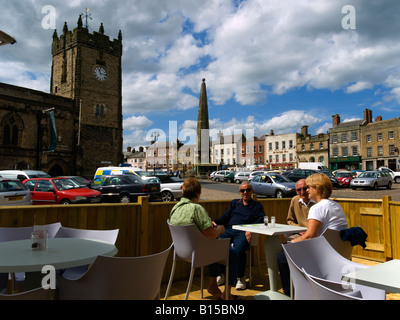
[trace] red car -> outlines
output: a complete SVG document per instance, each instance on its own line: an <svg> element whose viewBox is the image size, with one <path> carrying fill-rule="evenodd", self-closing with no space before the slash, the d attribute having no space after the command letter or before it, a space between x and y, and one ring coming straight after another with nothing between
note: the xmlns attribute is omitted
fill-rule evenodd
<svg viewBox="0 0 400 320"><path fill-rule="evenodd" d="M337 173L336 171L335 177L338 181L339 182L339 186L344 187L350 187L350 181L355 178L354 177L353 173L349 171L338 171Z"/></svg>
<svg viewBox="0 0 400 320"><path fill-rule="evenodd" d="M75 180L71 178L60 177L56 178L36 178L23 180L23 183L31 192L33 204L43 205L60 204L91 203L97 203L101 202L102 194L98 191L83 187Z"/></svg>

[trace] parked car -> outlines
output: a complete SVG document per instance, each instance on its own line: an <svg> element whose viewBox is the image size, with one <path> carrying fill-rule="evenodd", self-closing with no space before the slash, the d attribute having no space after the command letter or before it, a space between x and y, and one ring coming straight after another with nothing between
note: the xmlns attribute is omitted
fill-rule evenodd
<svg viewBox="0 0 400 320"><path fill-rule="evenodd" d="M232 183L234 182L235 174L236 176L236 171L231 171L224 177L223 181L225 182Z"/></svg>
<svg viewBox="0 0 400 320"><path fill-rule="evenodd" d="M296 193L296 183L281 175L270 174L264 175L256 175L250 182L253 188L255 194L276 197L276 198L293 197Z"/></svg>
<svg viewBox="0 0 400 320"><path fill-rule="evenodd" d="M242 172L238 172L235 174L234 181L235 183L239 184L245 181L247 182L250 174L252 172L248 172L240 171Z"/></svg>
<svg viewBox="0 0 400 320"><path fill-rule="evenodd" d="M32 205L32 200L31 196L30 191L20 180L16 179L0 179L0 206L15 206Z"/></svg>
<svg viewBox="0 0 400 320"><path fill-rule="evenodd" d="M211 171L209 178L212 180L214 180L214 176L217 171L213 171L212 173Z"/></svg>
<svg viewBox="0 0 400 320"><path fill-rule="evenodd" d="M293 169L292 171L284 174L286 177L295 182L296 182L301 179L305 179L310 175L315 174L313 173L318 173L318 171L309 169Z"/></svg>
<svg viewBox="0 0 400 320"><path fill-rule="evenodd" d="M38 170L2 170L0 171L0 175L2 178L11 179L17 179L21 181L21 182L27 179L36 178L50 178L51 176L45 172Z"/></svg>
<svg viewBox="0 0 400 320"><path fill-rule="evenodd" d="M156 177L159 179L160 183L161 197L162 201L166 202L175 200L179 200L182 196L182 186L184 182L185 181L180 178L175 176L165 175L157 175Z"/></svg>
<svg viewBox="0 0 400 320"><path fill-rule="evenodd" d="M372 188L376 190L380 187L385 187L390 190L392 186L392 178L390 174L384 171L375 171L366 171L362 173L356 178L351 180L350 187L354 190L357 188Z"/></svg>
<svg viewBox="0 0 400 320"><path fill-rule="evenodd" d="M317 171L317 172L323 173L325 174L330 178L333 188L338 188L340 186L338 181L333 174L333 172L329 169L322 169Z"/></svg>
<svg viewBox="0 0 400 320"><path fill-rule="evenodd" d="M386 167L380 167L378 170L386 172L390 174L392 178L395 183L400 183L400 172L396 172Z"/></svg>
<svg viewBox="0 0 400 320"><path fill-rule="evenodd" d="M350 187L350 181L355 178L354 174L350 171L337 171L335 175L335 178L338 180L339 186L344 187Z"/></svg>
<svg viewBox="0 0 400 320"><path fill-rule="evenodd" d="M211 179L218 182L222 181L220 182L224 181L224 177L230 173L232 171L226 170L220 170L222 171L218 171L213 175L215 176Z"/></svg>
<svg viewBox="0 0 400 320"><path fill-rule="evenodd" d="M135 175L130 174L118 175L99 176L92 181L90 187L95 190L102 192L104 202L119 202L121 203L136 202L139 196L148 196L157 198L161 198L160 183L156 183L142 180L142 179Z"/></svg>
<svg viewBox="0 0 400 320"><path fill-rule="evenodd" d="M56 204L65 204L88 203L100 203L102 196L100 192L91 189L87 187L83 187L73 179L64 177L59 177L57 178L37 178L24 180L23 184L30 190L33 203L37 205Z"/></svg>

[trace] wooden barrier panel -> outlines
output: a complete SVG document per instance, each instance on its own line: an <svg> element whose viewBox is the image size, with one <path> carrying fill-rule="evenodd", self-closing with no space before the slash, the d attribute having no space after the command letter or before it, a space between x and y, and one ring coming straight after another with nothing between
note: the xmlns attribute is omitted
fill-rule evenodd
<svg viewBox="0 0 400 320"><path fill-rule="evenodd" d="M176 202L149 202L146 197L141 197L138 203L118 204L33 206L17 207L0 207L0 227L20 227L61 222L63 226L84 229L119 229L119 234L116 244L118 248L118 256L139 256L157 253L167 249L172 241L166 221L169 217L172 208ZM353 252L355 256L380 261L384 261L391 258L400 259L400 202L391 202L389 197L385 197L381 200L349 199L335 199L344 209L348 223L350 227L361 226L368 235L366 250L357 245ZM280 199L264 198L259 200L268 216L275 215L277 223L285 223L291 198ZM199 201L207 211L213 220L220 217L229 206L230 200ZM188 277L189 265L182 263L176 270L176 279ZM259 247L261 260L265 259L263 253L263 237L259 237ZM164 280L168 278L172 260L170 256L166 269Z"/></svg>

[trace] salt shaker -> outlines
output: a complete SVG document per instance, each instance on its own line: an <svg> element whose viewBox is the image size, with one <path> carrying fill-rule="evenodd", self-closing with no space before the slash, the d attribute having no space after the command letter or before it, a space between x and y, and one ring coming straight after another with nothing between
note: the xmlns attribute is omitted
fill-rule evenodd
<svg viewBox="0 0 400 320"><path fill-rule="evenodd" d="M275 217L273 216L271 216L271 227L274 228L275 226Z"/></svg>
<svg viewBox="0 0 400 320"><path fill-rule="evenodd" d="M264 219L264 225L267 226L268 226L268 216L265 216Z"/></svg>

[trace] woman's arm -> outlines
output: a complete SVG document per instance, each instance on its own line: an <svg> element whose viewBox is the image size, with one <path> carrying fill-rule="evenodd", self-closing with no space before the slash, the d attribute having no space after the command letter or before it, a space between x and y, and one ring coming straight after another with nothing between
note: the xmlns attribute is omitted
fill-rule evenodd
<svg viewBox="0 0 400 320"><path fill-rule="evenodd" d="M292 240L292 242L296 242L305 240L317 237L320 233L321 227L322 227L322 223L319 221L314 219L310 219L309 221L308 219L308 224L306 232L300 236Z"/></svg>

